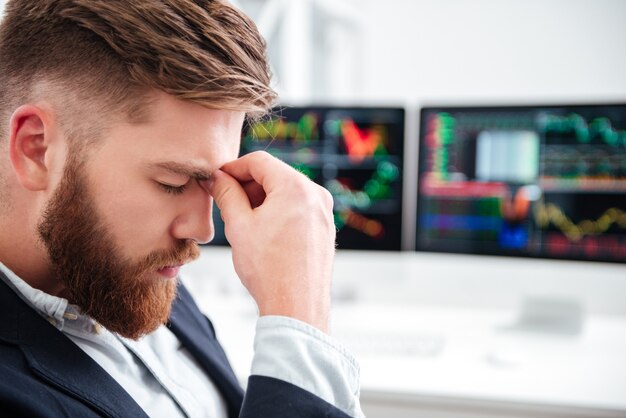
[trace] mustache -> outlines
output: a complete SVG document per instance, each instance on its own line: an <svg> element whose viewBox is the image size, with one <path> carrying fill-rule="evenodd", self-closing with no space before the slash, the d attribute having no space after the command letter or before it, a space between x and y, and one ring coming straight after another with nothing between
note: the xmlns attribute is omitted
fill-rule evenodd
<svg viewBox="0 0 626 418"><path fill-rule="evenodd" d="M194 260L200 256L200 249L198 244L192 240L186 240L182 241L179 241L173 249L158 250L154 251L144 258L135 268L135 274L139 275L144 272L152 270L156 270L168 266L175 266L185 264Z"/></svg>

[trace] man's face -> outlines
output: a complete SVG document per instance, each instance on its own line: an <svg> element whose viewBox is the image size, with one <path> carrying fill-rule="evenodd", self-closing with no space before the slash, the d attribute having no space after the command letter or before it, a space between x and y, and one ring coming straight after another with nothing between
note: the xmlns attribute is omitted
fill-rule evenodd
<svg viewBox="0 0 626 418"><path fill-rule="evenodd" d="M151 119L143 124L118 123L112 126L93 152L84 160L70 156L66 163L64 175L48 204L39 224L39 232L50 257L52 274L65 285L65 296L108 329L126 337L135 338L152 331L167 319L175 293L178 268L199 255L197 242L207 242L214 236L211 215L212 199L198 181L237 156L243 112L211 110L159 93L151 108Z"/></svg>

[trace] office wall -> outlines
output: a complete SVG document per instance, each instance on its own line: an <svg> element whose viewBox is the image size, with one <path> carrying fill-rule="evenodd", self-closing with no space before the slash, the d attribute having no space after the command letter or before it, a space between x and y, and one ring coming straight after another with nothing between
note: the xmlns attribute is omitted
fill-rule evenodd
<svg viewBox="0 0 626 418"><path fill-rule="evenodd" d="M626 39L626 2L619 0L588 1L584 0L444 0L397 0L385 2L366 0L359 6L368 17L372 29L365 31L369 52L362 67L365 72L363 95L377 98L454 99L542 100L561 99L577 101L626 98L626 55L623 50Z"/></svg>
<svg viewBox="0 0 626 418"><path fill-rule="evenodd" d="M344 0L340 1L316 0L283 1L277 0L239 0L238 4L257 21L269 40L271 56L281 95L288 101L364 100L405 102L444 101L574 101L623 100L626 96L626 55L622 52L626 35L626 2L619 0L414 0ZM268 15L274 16L273 25L268 23ZM272 5L277 10L267 14Z"/></svg>

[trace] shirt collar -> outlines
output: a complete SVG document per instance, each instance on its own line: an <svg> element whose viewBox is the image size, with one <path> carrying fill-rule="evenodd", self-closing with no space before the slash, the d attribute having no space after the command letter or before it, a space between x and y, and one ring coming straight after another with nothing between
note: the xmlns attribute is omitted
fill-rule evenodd
<svg viewBox="0 0 626 418"><path fill-rule="evenodd" d="M64 327L69 325L73 328L78 328L83 332L89 332L99 334L102 328L96 321L86 315L82 314L78 306L70 304L67 299L60 297L51 295L32 287L2 263L0 261L0 270L4 273L7 278L9 286L24 300L32 306L35 310L59 330L63 331Z"/></svg>

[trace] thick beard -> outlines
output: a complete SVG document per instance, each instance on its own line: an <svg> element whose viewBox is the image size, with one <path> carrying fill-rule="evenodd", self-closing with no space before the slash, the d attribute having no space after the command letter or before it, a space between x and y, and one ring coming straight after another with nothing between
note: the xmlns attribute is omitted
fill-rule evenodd
<svg viewBox="0 0 626 418"><path fill-rule="evenodd" d="M199 256L199 246L191 240L178 241L174 249L154 251L139 261L133 261L123 256L96 211L84 177L83 165L71 158L67 163L62 181L47 206L38 227L39 235L47 250L52 266L52 275L65 285L65 295L69 301L110 331L127 338L136 339L153 331L167 321L176 292L176 281L159 276L157 270L166 266L183 264Z"/></svg>

